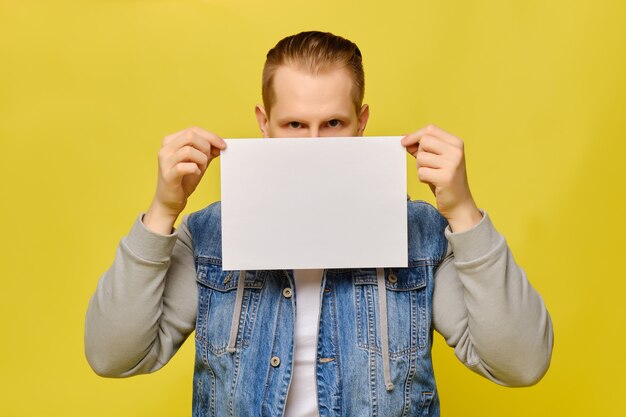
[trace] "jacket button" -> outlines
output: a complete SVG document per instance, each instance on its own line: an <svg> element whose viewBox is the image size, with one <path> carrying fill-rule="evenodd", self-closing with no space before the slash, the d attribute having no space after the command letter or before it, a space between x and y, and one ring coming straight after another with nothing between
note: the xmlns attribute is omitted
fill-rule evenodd
<svg viewBox="0 0 626 417"><path fill-rule="evenodd" d="M276 356L273 356L271 359L271 366L274 367L278 367L280 364L280 358Z"/></svg>
<svg viewBox="0 0 626 417"><path fill-rule="evenodd" d="M291 288L287 287L288 288L284 288L282 293L285 298L291 298L293 294L293 292Z"/></svg>
<svg viewBox="0 0 626 417"><path fill-rule="evenodd" d="M389 282L393 284L397 282L398 279L396 275L392 273L393 274L390 274L388 278Z"/></svg>

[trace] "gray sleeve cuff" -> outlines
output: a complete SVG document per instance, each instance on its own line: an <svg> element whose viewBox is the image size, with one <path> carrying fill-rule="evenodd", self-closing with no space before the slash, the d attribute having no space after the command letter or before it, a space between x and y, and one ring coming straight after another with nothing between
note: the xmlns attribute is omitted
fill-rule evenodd
<svg viewBox="0 0 626 417"><path fill-rule="evenodd" d="M178 237L178 231L175 227L170 235L165 235L154 232L147 228L142 222L145 212L142 212L136 219L126 239L127 246L135 255L142 259L160 263L169 261Z"/></svg>
<svg viewBox="0 0 626 417"><path fill-rule="evenodd" d="M492 252L500 243L503 238L495 228L485 210L479 209L483 217L479 222L470 229L456 233L452 232L450 226L446 226L444 233L450 244L454 253L455 263L462 263L476 260Z"/></svg>

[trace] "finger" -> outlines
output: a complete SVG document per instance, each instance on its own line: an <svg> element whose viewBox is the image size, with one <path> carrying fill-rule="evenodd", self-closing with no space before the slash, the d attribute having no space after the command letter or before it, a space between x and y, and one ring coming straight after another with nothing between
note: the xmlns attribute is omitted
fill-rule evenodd
<svg viewBox="0 0 626 417"><path fill-rule="evenodd" d="M164 147L172 145L175 149L191 143L197 145L196 148L208 154L210 151L210 147L216 147L220 149L226 149L226 143L220 136L195 126L194 126L168 136L164 139L163 144Z"/></svg>
<svg viewBox="0 0 626 417"><path fill-rule="evenodd" d="M460 143L462 143L461 139L453 135L437 126L433 124L429 124L429 125L422 129L423 134L433 136L438 138L445 142L458 147Z"/></svg>
<svg viewBox="0 0 626 417"><path fill-rule="evenodd" d="M191 146L201 151L211 158L219 155L219 150L225 148L225 142L216 135L207 137L205 136L201 136L194 131L188 130L171 141L166 147L172 153L185 146Z"/></svg>
<svg viewBox="0 0 626 417"><path fill-rule="evenodd" d="M420 139L423 134L422 130L417 131L404 136L401 141L401 144L406 147L411 147L419 143Z"/></svg>
<svg viewBox="0 0 626 417"><path fill-rule="evenodd" d="M184 129L179 131L168 135L163 139L162 144L163 146L167 145L173 140L183 134L189 129L187 128Z"/></svg>
<svg viewBox="0 0 626 417"><path fill-rule="evenodd" d="M199 144L204 147L208 144L209 149L208 152L203 147L202 151L208 154L211 158L211 159L220 155L220 151L226 149L226 142L220 137L211 133L205 136L205 134L194 136L193 145Z"/></svg>
<svg viewBox="0 0 626 417"><path fill-rule="evenodd" d="M177 180L187 175L193 174L198 175L202 174L200 170L196 164L192 162L181 162L172 167L172 169L167 171L163 178L167 181L172 181Z"/></svg>
<svg viewBox="0 0 626 417"><path fill-rule="evenodd" d="M418 170L418 179L423 183L427 184L431 190L433 196L437 197L436 192L436 187L432 179L435 175L436 170L431 168L425 167L420 167Z"/></svg>
<svg viewBox="0 0 626 417"><path fill-rule="evenodd" d="M422 134L418 131L404 136L400 143L405 146L408 153L415 157L417 152L419 148L420 134Z"/></svg>
<svg viewBox="0 0 626 417"><path fill-rule="evenodd" d="M407 152L411 154L411 155L415 157L419 148L419 145L412 145L407 147Z"/></svg>
<svg viewBox="0 0 626 417"><path fill-rule="evenodd" d="M169 144L165 146L169 152L174 153L180 149L186 146L190 146L208 155L210 154L211 149L211 145L206 139L199 136L191 131L187 130L172 140Z"/></svg>
<svg viewBox="0 0 626 417"><path fill-rule="evenodd" d="M452 180L452 176L449 170L440 168L422 167L418 167L418 179L423 182L435 185L436 186L449 186Z"/></svg>
<svg viewBox="0 0 626 417"><path fill-rule="evenodd" d="M415 132L415 133L407 136L407 143L416 142L414 144L407 146L407 151L415 157L417 152L421 149L433 153L440 155L444 153L446 149L446 145L449 146L449 145L438 138L433 136L422 133L422 137L416 137L419 132Z"/></svg>
<svg viewBox="0 0 626 417"><path fill-rule="evenodd" d="M418 178L421 182L435 185L437 180L439 176L439 169L428 167L419 167L417 171L418 174Z"/></svg>
<svg viewBox="0 0 626 417"><path fill-rule="evenodd" d="M428 167L432 168L439 169L443 167L443 163L442 158L438 155L429 152L421 151L421 150L417 152L416 158L416 162L418 167Z"/></svg>
<svg viewBox="0 0 626 417"><path fill-rule="evenodd" d="M220 136L196 126L189 128L201 137L206 138L210 142L212 146L218 147L220 149L226 149L226 142Z"/></svg>
<svg viewBox="0 0 626 417"><path fill-rule="evenodd" d="M416 153L424 136L427 135L428 130L433 130L434 125L430 125L417 131L404 136L400 143L407 148L407 152L411 153L414 156L416 156Z"/></svg>
<svg viewBox="0 0 626 417"><path fill-rule="evenodd" d="M208 156L204 153L196 149L191 146L184 146L178 150L168 158L167 164L172 167L173 167L182 162L191 162L196 164L199 169L203 172L205 171L210 161Z"/></svg>
<svg viewBox="0 0 626 417"><path fill-rule="evenodd" d="M432 136L452 145L458 147L462 146L463 141L457 137L444 130L433 124L430 124L425 127L417 131L405 136L401 141L402 146L412 145L420 142L421 138L426 135Z"/></svg>
<svg viewBox="0 0 626 417"><path fill-rule="evenodd" d="M166 136L163 140L163 145L165 145L169 143L176 138L186 133L191 132L202 130L204 130L195 126L192 126L173 133Z"/></svg>
<svg viewBox="0 0 626 417"><path fill-rule="evenodd" d="M430 124L416 131L405 136L401 141L402 144L406 146L414 143L418 143L421 137L425 135L430 133L431 135L442 130L433 124Z"/></svg>
<svg viewBox="0 0 626 417"><path fill-rule="evenodd" d="M444 155L447 149L450 145L438 138L430 135L424 135L420 140L419 146L420 150L439 155Z"/></svg>

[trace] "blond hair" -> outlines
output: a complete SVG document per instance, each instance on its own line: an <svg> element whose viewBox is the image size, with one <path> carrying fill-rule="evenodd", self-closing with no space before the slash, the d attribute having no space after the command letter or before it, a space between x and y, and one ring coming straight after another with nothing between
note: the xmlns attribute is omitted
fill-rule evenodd
<svg viewBox="0 0 626 417"><path fill-rule="evenodd" d="M364 91L364 75L361 52L356 44L344 38L328 32L308 31L287 37L281 40L268 52L263 71L262 84L262 98L268 117L272 106L276 98L273 83L274 74L281 65L293 65L298 69L314 75L330 69L341 68L347 68L353 78L352 99L358 115L363 101Z"/></svg>

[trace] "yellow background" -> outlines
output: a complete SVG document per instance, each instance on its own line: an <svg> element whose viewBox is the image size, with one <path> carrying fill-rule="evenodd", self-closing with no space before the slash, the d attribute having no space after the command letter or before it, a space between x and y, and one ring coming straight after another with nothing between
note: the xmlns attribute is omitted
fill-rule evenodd
<svg viewBox="0 0 626 417"><path fill-rule="evenodd" d="M83 329L86 306L101 273L111 264L119 241L129 230L138 213L148 208L156 186L157 154L163 136L196 124L226 137L258 137L252 108L260 99L260 75L265 53L282 37L307 29L330 31L355 41L363 51L366 74L366 99L372 114L366 135L400 135L433 122L465 140L470 185L478 205L488 211L532 283L543 296L553 318L556 338L551 370L537 386L515 389L500 387L465 369L438 335L434 344L435 367L444 416L624 416L626 287L624 283L626 107L626 8L622 1L334 1L288 2L247 0L63 1L1 0L0 5L0 218L2 222L0 304L0 416L189 416L191 411L193 347L189 340L164 369L152 375L119 380L99 378L89 368L83 353ZM213 163L184 213L198 210L219 198L219 163ZM409 189L412 198L434 201L427 186L419 182L410 156Z"/></svg>

